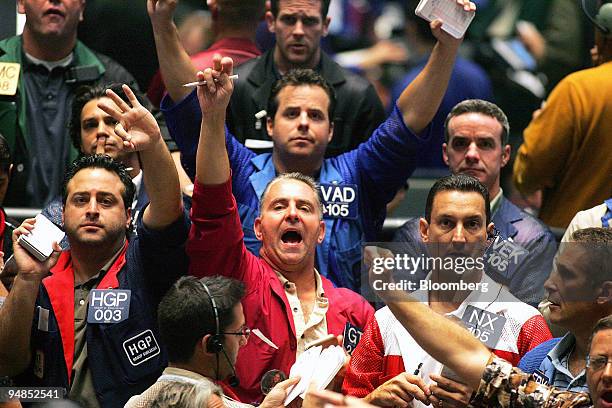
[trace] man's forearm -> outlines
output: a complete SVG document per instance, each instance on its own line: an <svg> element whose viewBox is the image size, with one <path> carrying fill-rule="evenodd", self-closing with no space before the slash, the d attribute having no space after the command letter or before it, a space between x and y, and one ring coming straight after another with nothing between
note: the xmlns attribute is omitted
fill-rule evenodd
<svg viewBox="0 0 612 408"><path fill-rule="evenodd" d="M191 88L186 88L181 85L194 81L197 70L192 63L190 58L184 49L181 43L178 35L178 31L174 23L164 24L158 23L153 25L154 36L160 69L161 74L168 93L173 101L177 102L181 100L191 92Z"/></svg>
<svg viewBox="0 0 612 408"><path fill-rule="evenodd" d="M453 68L459 44L443 44L438 42L432 52L426 66L402 93L398 99L397 104L402 112L404 121L413 132L418 134L430 123L437 111L446 91Z"/></svg>
<svg viewBox="0 0 612 408"><path fill-rule="evenodd" d="M0 310L0 376L13 376L18 374L26 368L30 360L30 350L31 330L36 300L41 280L24 280L19 274L15 279L11 290L5 300L4 304Z"/></svg>
<svg viewBox="0 0 612 408"><path fill-rule="evenodd" d="M144 186L147 192L150 202L143 216L143 220L147 227L154 229L161 229L171 224L178 219L181 214L183 209L180 185L177 171L170 153L162 138L161 138L148 149L140 152L140 157L144 168L143 175Z"/></svg>
<svg viewBox="0 0 612 408"><path fill-rule="evenodd" d="M468 385L474 389L478 388L481 376L490 356L489 350L469 332L445 317L438 314L426 306L406 295L405 298L386 301L387 305L396 317L420 346L436 360L446 365L464 379Z"/></svg>
<svg viewBox="0 0 612 408"><path fill-rule="evenodd" d="M208 114L203 115L196 159L196 178L199 183L209 185L213 185L225 183L230 178L230 166L225 141L225 111L221 112Z"/></svg>

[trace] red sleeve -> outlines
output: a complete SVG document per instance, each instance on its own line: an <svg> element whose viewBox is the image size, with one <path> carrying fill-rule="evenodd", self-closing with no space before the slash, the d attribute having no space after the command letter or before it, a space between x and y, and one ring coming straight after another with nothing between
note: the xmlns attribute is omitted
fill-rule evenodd
<svg viewBox="0 0 612 408"><path fill-rule="evenodd" d="M248 287L250 282L258 279L257 272L261 270L257 264L258 260L254 255L250 254L244 245L242 228L237 209L236 202L232 194L231 178L226 183L218 185L202 185L196 181L194 188L191 213L192 224L187 245L187 253L190 259L190 274L198 277L220 275L243 281Z"/></svg>
<svg viewBox="0 0 612 408"><path fill-rule="evenodd" d="M518 336L517 346L520 358L521 358L529 351L543 342L552 338L552 335L546 322L542 315L538 314L525 321Z"/></svg>
<svg viewBox="0 0 612 408"><path fill-rule="evenodd" d="M384 375L384 345L376 318L373 316L368 323L360 340L351 357L345 376L344 382L342 388L343 393L361 398L366 396L385 381L381 381Z"/></svg>

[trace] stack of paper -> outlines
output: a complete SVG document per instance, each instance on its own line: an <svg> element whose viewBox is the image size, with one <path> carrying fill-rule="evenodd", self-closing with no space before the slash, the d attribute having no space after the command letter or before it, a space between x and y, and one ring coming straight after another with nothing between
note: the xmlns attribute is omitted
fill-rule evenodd
<svg viewBox="0 0 612 408"><path fill-rule="evenodd" d="M54 241L58 243L64 238L64 232L60 229L42 214L38 214L35 218L36 222L33 229L29 235L21 235L18 240L18 243L25 248L36 258L43 263L52 254Z"/></svg>
<svg viewBox="0 0 612 408"><path fill-rule="evenodd" d="M303 399L310 384L314 383L317 389L321 390L327 387L345 363L345 353L342 347L338 346L331 346L322 350L322 346L314 346L302 353L290 370L290 377L301 376L300 381L289 392L284 404L286 406L294 400L298 395Z"/></svg>
<svg viewBox="0 0 612 408"><path fill-rule="evenodd" d="M454 37L458 39L463 37L466 31L475 15L474 11L470 12L465 11L461 5L457 4L456 0L421 0L418 5L415 11L416 15L431 22L436 19L441 19L443 22L442 29Z"/></svg>

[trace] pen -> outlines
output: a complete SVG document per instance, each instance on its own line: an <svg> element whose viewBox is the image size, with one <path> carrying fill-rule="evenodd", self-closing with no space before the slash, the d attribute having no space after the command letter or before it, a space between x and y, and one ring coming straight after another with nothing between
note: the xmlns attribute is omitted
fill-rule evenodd
<svg viewBox="0 0 612 408"><path fill-rule="evenodd" d="M184 87L194 87L204 85L208 82L204 80L205 81L199 81L187 83L182 85ZM229 76L229 79L237 79L239 75L235 74ZM214 82L217 82L217 79L214 79Z"/></svg>
<svg viewBox="0 0 612 408"><path fill-rule="evenodd" d="M422 362L420 363L419 363L416 369L413 374L415 375L419 375L420 370L423 364L423 362Z"/></svg>

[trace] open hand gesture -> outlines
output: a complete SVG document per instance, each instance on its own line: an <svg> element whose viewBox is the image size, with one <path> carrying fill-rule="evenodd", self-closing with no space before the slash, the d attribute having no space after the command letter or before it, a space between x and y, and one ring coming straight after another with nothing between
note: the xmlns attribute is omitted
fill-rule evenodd
<svg viewBox="0 0 612 408"><path fill-rule="evenodd" d="M128 98L131 106L110 89L106 91L107 96L115 103L110 104L103 100L98 103L98 107L114 118L118 123L115 128L115 133L123 139L124 148L128 151L143 151L148 149L154 145L162 139L160 128L152 114L144 107L140 103L130 88L124 84L122 88Z"/></svg>

